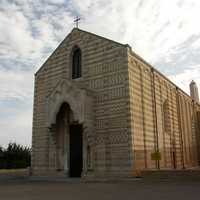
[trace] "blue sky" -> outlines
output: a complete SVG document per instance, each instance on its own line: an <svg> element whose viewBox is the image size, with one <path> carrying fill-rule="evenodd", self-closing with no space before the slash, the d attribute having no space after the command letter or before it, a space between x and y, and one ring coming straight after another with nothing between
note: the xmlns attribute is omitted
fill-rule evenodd
<svg viewBox="0 0 200 200"><path fill-rule="evenodd" d="M200 14L200 1L194 0L152 0L150 1L138 0L34 0L1 0L0 3L0 128L0 145L6 146L9 141L15 141L21 144L31 145L33 84L34 74L44 61L71 30L74 26L73 20L76 15L81 16L80 28L123 43L127 43L131 45L133 50L153 65L184 90L188 93L188 84L193 78L200 87L200 28L199 24Z"/></svg>

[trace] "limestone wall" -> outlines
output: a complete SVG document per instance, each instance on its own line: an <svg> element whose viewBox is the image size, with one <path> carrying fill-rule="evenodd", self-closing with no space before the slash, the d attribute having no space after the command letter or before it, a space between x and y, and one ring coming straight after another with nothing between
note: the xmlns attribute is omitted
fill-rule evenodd
<svg viewBox="0 0 200 200"><path fill-rule="evenodd" d="M198 134L197 122L195 117L197 108L200 106L194 105L192 99L160 73L152 68L151 66L129 49L128 61L130 86L129 84L131 108L131 112L132 140L134 156L134 169L153 169L158 168L163 169L182 168L187 167L185 168L193 167L198 165L197 152L197 141L196 137ZM161 160L159 161L152 160L151 154L158 151L161 155Z"/></svg>
<svg viewBox="0 0 200 200"><path fill-rule="evenodd" d="M96 174L122 174L130 171L131 163L131 153L130 149L131 141L129 117L129 105L127 55L127 50L126 46L114 42L86 32L74 29L48 59L37 73L35 77L34 117L33 118L33 147L32 166L34 171L41 173L51 170L55 170L55 146L50 132L47 127L47 115L46 108L48 94L52 91L61 78L67 79L71 81L79 87L89 89L94 95L95 130L93 134L95 138L94 161L94 170ZM72 49L75 45L79 46L82 52L82 78L71 80L71 53Z"/></svg>

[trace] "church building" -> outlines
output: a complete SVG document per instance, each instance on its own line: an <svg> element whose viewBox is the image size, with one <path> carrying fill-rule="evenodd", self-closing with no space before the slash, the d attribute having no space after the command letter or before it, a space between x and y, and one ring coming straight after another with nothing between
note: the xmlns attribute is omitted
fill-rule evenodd
<svg viewBox="0 0 200 200"><path fill-rule="evenodd" d="M198 167L200 163L200 107L197 87L194 81L190 84L192 96L188 95L157 70L135 53L129 45L119 43L80 29L74 28L61 43L37 72L35 76L32 145L32 175L54 175L70 177L133 177L137 171L150 170L186 169Z"/></svg>

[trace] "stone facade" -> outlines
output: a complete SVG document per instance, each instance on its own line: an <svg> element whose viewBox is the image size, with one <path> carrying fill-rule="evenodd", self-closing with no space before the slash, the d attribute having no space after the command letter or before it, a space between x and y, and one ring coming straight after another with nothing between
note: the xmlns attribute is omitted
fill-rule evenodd
<svg viewBox="0 0 200 200"><path fill-rule="evenodd" d="M107 176L128 177L133 176L136 170L151 169L161 169L188 168L198 166L197 138L199 137L198 128L200 106L181 90L132 51L130 47L75 28L62 42L35 75L34 109L33 122L32 151L32 169L34 175L43 175L58 174L70 176L70 133L70 124L78 124L82 126L82 177L103 177ZM82 77L72 80L72 52L76 45L81 49ZM152 160L152 156L156 151L162 155L160 160Z"/></svg>

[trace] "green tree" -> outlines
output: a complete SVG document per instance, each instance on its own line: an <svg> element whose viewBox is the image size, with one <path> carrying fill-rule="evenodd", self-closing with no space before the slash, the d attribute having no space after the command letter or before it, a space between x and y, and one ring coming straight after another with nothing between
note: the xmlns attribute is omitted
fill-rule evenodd
<svg viewBox="0 0 200 200"><path fill-rule="evenodd" d="M1 169L6 167L5 162L4 155L4 151L3 147L0 146L0 169Z"/></svg>
<svg viewBox="0 0 200 200"><path fill-rule="evenodd" d="M14 143L9 143L7 148L6 149L0 148L0 154L2 154L1 159L0 157L1 165L0 163L0 168L13 169L21 168L25 168L29 166L30 166L31 154L31 149L27 147Z"/></svg>

